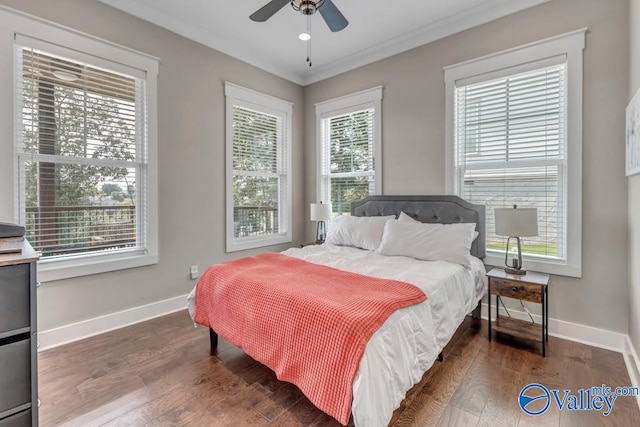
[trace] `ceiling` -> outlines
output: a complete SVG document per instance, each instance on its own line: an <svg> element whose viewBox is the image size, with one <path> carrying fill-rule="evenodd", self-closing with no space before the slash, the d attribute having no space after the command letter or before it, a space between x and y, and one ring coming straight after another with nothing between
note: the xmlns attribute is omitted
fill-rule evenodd
<svg viewBox="0 0 640 427"><path fill-rule="evenodd" d="M270 0L99 0L104 3L256 66L299 84L306 85L387 57L544 2L549 0L332 0L350 23L344 30L334 33L330 31L318 13L311 17L311 55L313 67L309 67L306 61L307 49L306 43L298 39L298 34L306 30L307 18L287 5L264 23L253 22L248 17Z"/></svg>

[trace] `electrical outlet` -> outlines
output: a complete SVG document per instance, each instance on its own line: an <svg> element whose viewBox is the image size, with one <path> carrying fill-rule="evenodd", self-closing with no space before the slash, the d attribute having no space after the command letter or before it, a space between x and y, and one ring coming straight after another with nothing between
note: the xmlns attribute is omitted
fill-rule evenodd
<svg viewBox="0 0 640 427"><path fill-rule="evenodd" d="M190 275L192 280L194 280L198 278L199 276L199 272L198 265L192 265L190 268Z"/></svg>

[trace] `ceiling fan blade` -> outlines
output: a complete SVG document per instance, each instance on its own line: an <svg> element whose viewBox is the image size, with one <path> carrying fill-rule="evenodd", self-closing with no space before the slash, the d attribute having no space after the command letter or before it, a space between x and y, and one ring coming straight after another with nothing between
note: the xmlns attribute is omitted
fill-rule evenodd
<svg viewBox="0 0 640 427"><path fill-rule="evenodd" d="M337 8L334 3L330 0L325 0L324 4L318 9L323 18L328 26L332 32L340 31L346 27L349 23L347 19L343 15Z"/></svg>
<svg viewBox="0 0 640 427"><path fill-rule="evenodd" d="M250 19L257 22L264 22L267 20L286 5L290 3L290 0L272 0L264 6L251 15L250 14Z"/></svg>

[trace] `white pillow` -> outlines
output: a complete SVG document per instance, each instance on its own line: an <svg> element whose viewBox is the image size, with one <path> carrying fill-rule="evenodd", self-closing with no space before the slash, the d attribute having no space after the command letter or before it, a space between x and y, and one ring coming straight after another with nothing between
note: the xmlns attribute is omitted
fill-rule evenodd
<svg viewBox="0 0 640 427"><path fill-rule="evenodd" d="M398 217L398 221L410 222L414 222L421 223L421 221L419 221L410 215L403 212L400 212L400 214Z"/></svg>
<svg viewBox="0 0 640 427"><path fill-rule="evenodd" d="M387 216L359 217L340 215L332 221L328 235L326 239L326 243L345 246L352 246L373 251L377 249L380 243L386 222L392 219L395 220L395 215Z"/></svg>
<svg viewBox="0 0 640 427"><path fill-rule="evenodd" d="M402 211L398 218L399 222L400 221L412 223L421 223L421 221L417 220L411 216ZM478 237L480 233L479 232L474 230L474 234L473 238L474 242L477 237Z"/></svg>
<svg viewBox="0 0 640 427"><path fill-rule="evenodd" d="M421 222L417 220L411 216L402 211L398 218L399 221L407 222L412 223L419 223Z"/></svg>
<svg viewBox="0 0 640 427"><path fill-rule="evenodd" d="M470 266L470 250L474 237L475 223L437 224L402 221L388 221L385 226L381 243L377 250L379 254L405 256L423 260L440 260L452 262L466 266Z"/></svg>

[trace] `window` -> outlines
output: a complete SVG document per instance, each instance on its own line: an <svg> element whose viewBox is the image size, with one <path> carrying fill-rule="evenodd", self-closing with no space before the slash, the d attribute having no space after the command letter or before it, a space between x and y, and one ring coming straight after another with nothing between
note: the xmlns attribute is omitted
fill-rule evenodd
<svg viewBox="0 0 640 427"><path fill-rule="evenodd" d="M448 190L474 203L486 204L487 208L487 264L503 265L506 238L495 234L494 209L513 206L537 208L539 236L523 239L523 254L530 269L579 277L581 273L580 250L581 242L581 122L582 50L584 46L584 30L448 68L444 71L447 85Z"/></svg>
<svg viewBox="0 0 640 427"><path fill-rule="evenodd" d="M227 252L235 251L282 243L291 242L291 125L292 103L275 98L234 85L226 82L225 87L226 102L227 168Z"/></svg>
<svg viewBox="0 0 640 427"><path fill-rule="evenodd" d="M318 155L320 176L319 183L319 200L325 203L331 203L333 215L350 214L351 203L373 194L381 194L381 119L380 114L382 95L382 88L378 87L363 92L316 104L316 111L319 147Z"/></svg>
<svg viewBox="0 0 640 427"><path fill-rule="evenodd" d="M155 90L157 61L126 50L125 57L135 56L137 61L131 66L122 65L121 56L111 59L80 53L83 45L100 44L96 40L70 34L68 40L79 39L77 44L67 48L17 34L15 39L16 113L16 210L18 221L26 227L27 237L35 249L42 252L40 271L41 280L52 280L149 264L157 262L157 246L155 216L155 169L155 141L151 139L151 127L155 125L155 107L150 107L150 92ZM121 51L113 45L102 44L103 51Z"/></svg>

